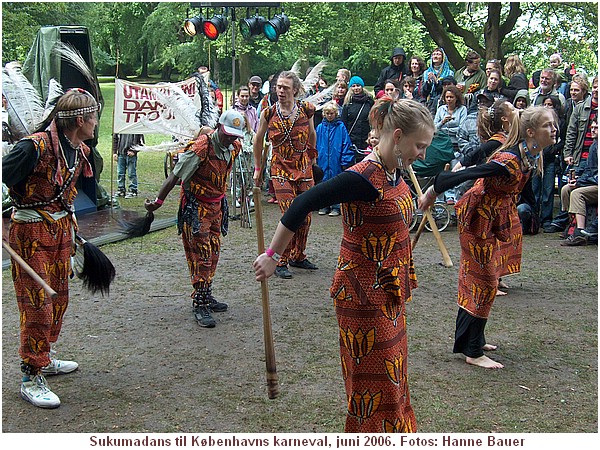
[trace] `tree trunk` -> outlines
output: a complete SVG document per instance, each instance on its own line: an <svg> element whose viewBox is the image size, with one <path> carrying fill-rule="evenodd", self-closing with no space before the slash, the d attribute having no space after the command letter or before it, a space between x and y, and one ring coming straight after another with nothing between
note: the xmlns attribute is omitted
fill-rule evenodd
<svg viewBox="0 0 600 450"><path fill-rule="evenodd" d="M145 43L143 44L142 53L141 69L140 76L142 78L148 78L148 52L149 54L148 45Z"/></svg>
<svg viewBox="0 0 600 450"><path fill-rule="evenodd" d="M246 53L244 54L238 54L238 68L239 66L238 76L236 82L236 88L242 85L246 85L249 79L253 75L250 71L250 53Z"/></svg>

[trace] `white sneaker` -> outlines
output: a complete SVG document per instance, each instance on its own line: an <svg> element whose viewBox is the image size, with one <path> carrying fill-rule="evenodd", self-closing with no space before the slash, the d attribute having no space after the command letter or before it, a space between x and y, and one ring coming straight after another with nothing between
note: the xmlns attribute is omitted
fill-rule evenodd
<svg viewBox="0 0 600 450"><path fill-rule="evenodd" d="M42 375L38 375L28 381L23 381L21 387L21 395L23 399L38 407L52 409L60 406L60 398L50 390L45 379Z"/></svg>
<svg viewBox="0 0 600 450"><path fill-rule="evenodd" d="M50 364L43 368L42 369L42 374L48 376L64 374L70 373L78 369L78 363L74 361L63 360L59 360L51 357L57 352L51 350L50 353L51 360Z"/></svg>

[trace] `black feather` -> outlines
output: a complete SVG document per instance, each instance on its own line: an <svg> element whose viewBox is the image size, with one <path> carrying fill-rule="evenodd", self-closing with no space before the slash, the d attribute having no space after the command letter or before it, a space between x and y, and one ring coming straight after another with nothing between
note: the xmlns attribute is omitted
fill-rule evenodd
<svg viewBox="0 0 600 450"><path fill-rule="evenodd" d="M78 236L77 237L79 244L83 246L84 259L83 268L79 276L82 280L84 287L93 293L99 292L103 295L109 293L110 285L114 279L116 274L115 269L112 263L108 258L99 248Z"/></svg>
<svg viewBox="0 0 600 450"><path fill-rule="evenodd" d="M120 224L122 228L123 233L127 235L128 238L142 237L149 233L151 226L154 219L154 213L149 211L144 217L140 217L132 220L133 221L121 221Z"/></svg>

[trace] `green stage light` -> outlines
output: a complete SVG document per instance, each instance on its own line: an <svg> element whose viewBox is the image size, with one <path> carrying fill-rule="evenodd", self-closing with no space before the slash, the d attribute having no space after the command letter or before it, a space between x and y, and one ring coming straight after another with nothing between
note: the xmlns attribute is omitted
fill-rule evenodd
<svg viewBox="0 0 600 450"><path fill-rule="evenodd" d="M249 39L254 36L261 34L265 22L266 22L265 18L261 16L256 15L252 17L239 20L239 26L240 32L244 39Z"/></svg>
<svg viewBox="0 0 600 450"><path fill-rule="evenodd" d="M263 25L263 32L268 40L272 42L277 42L280 36L288 31L290 27L290 22L288 17L283 13L279 15L276 15L271 19Z"/></svg>

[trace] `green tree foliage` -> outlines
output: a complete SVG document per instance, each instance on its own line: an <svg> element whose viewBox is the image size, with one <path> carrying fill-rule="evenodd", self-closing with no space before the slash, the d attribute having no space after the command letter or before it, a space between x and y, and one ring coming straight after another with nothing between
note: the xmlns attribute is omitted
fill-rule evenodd
<svg viewBox="0 0 600 450"><path fill-rule="evenodd" d="M303 70L326 57L330 62L323 75L331 81L339 67L345 67L362 76L368 84L374 83L381 69L389 63L390 50L401 45L409 55L418 54L428 61L431 50L440 45L445 48L454 66L462 65L462 58L468 48L474 48L486 58L497 57L503 58L510 53L519 53L531 72L545 65L550 54L559 51L564 58L586 68L589 74L596 72L598 39L597 2L568 3L542 2L503 3L347 2L281 3L291 22L290 30L276 43L269 42L261 34L246 42L239 33L237 21L246 15L246 7L236 7L236 23L230 23L227 31L215 41L209 41L204 36L188 37L182 30L183 20L200 13L185 2L100 2L94 3L46 2L26 3L4 2L2 6L3 26L3 61L23 60L40 26L61 24L83 25L89 27L97 67L102 74L115 75L117 60L124 75L160 75L165 81L172 77L183 78L201 65L209 66L214 79L222 85L230 85L232 76L232 27L235 27L236 85L246 81L250 75L258 74L264 79L276 70L289 69L298 58L304 58ZM204 8L203 13L210 15L221 12L220 8ZM267 16L266 8L261 8L258 13ZM251 16L255 9L248 9Z"/></svg>

